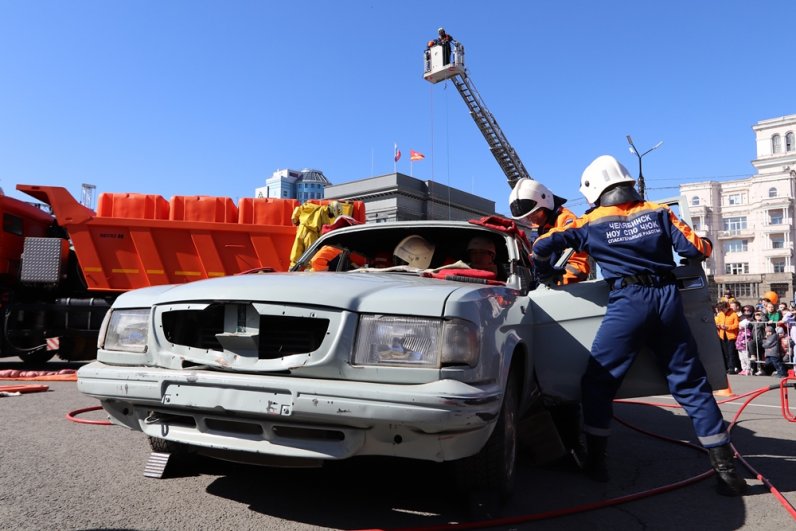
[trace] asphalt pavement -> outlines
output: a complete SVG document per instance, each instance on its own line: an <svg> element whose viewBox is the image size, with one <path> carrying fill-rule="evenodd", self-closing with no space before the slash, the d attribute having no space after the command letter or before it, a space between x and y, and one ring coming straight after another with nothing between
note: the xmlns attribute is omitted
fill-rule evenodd
<svg viewBox="0 0 796 531"><path fill-rule="evenodd" d="M361 458L313 469L273 469L198 458L182 464L170 464L164 480L142 476L150 450L144 436L121 427L78 424L65 419L67 412L99 404L94 400L77 392L75 382L41 382L50 386L47 392L0 398L2 429L0 440L0 528L20 530L109 529L162 530L207 529L276 529L280 530L420 528L473 520L470 504L457 492L444 465L384 458ZM717 495L712 476L684 487L647 498L552 519L520 522L521 517L616 499L685 480L709 470L708 457L700 451L652 437L616 423L608 452L612 478L608 484L594 483L566 466L537 466L521 455L516 495L491 517L502 520L494 529L688 530L693 529L728 529L783 530L796 528L796 522L759 480L750 479L751 493L739 499ZM779 391L764 394L747 407L731 434L737 448L792 504L796 504L796 425L783 418ZM616 416L644 430L681 440L695 441L689 419L678 409L632 404L616 404ZM729 377L735 395L779 383L774 377ZM731 420L743 402L733 399L721 406L727 420ZM53 361L45 369L77 368L80 364ZM0 369L22 368L18 359L0 360ZM671 396L646 398L646 402L673 404ZM81 418L103 420L102 412L90 412ZM796 415L796 392L792 388L793 411ZM21 383L0 380L0 385ZM748 479L753 476L739 465Z"/></svg>

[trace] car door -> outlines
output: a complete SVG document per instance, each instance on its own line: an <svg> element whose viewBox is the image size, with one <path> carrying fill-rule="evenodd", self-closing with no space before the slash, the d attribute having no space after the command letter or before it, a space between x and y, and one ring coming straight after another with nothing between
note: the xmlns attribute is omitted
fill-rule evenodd
<svg viewBox="0 0 796 531"><path fill-rule="evenodd" d="M580 379L586 367L592 342L604 316L608 297L608 286L603 280L593 280L575 284L550 288L541 286L529 294L530 303L527 317L532 323L532 347L537 377L544 394L567 400L577 400L580 395ZM720 345L716 333L708 284L703 270L699 262L677 266L675 272L687 319L698 346L700 359L705 367L710 383L714 390L726 388L728 384ZM639 355L627 375L617 397L645 396L669 393L664 370L660 367L651 351L645 348ZM678 201L660 201L670 205Z"/></svg>

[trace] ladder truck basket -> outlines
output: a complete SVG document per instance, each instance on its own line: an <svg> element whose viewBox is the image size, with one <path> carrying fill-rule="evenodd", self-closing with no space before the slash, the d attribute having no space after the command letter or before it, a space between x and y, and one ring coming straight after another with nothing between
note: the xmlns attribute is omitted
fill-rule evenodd
<svg viewBox="0 0 796 531"><path fill-rule="evenodd" d="M424 53L424 79L434 84L445 80L457 75L465 75L464 52L464 46L460 43L455 41L451 43L451 55L450 62L446 63L443 51L444 47L442 45L436 44L426 49Z"/></svg>

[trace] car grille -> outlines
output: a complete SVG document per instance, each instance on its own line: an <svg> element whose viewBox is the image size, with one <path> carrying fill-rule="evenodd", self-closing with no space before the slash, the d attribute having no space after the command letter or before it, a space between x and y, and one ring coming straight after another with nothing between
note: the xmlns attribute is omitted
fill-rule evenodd
<svg viewBox="0 0 796 531"><path fill-rule="evenodd" d="M325 337L329 326L329 320L320 318L262 315L259 319L259 333L255 339L259 359L274 359L289 355L311 352L319 348ZM224 350L216 336L225 332L224 325L225 306L221 304L213 304L202 310L183 310L167 311L162 314L163 331L167 340L175 344L202 349L220 351Z"/></svg>
<svg viewBox="0 0 796 531"><path fill-rule="evenodd" d="M328 319L275 316L262 316L260 320L260 330L258 352L260 359L269 359L276 358L286 355L311 352L317 349L324 339L329 323Z"/></svg>

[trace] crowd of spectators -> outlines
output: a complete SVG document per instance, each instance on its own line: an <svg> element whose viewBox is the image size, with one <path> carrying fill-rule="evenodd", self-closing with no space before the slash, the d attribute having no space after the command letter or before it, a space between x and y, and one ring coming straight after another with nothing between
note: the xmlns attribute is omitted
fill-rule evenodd
<svg viewBox="0 0 796 531"><path fill-rule="evenodd" d="M743 305L733 295L730 290L726 290L714 308L716 328L724 356L727 374L786 377L788 368L794 368L794 351L796 347L796 302L787 303L779 301L778 296L773 292L769 292L754 305Z"/></svg>

